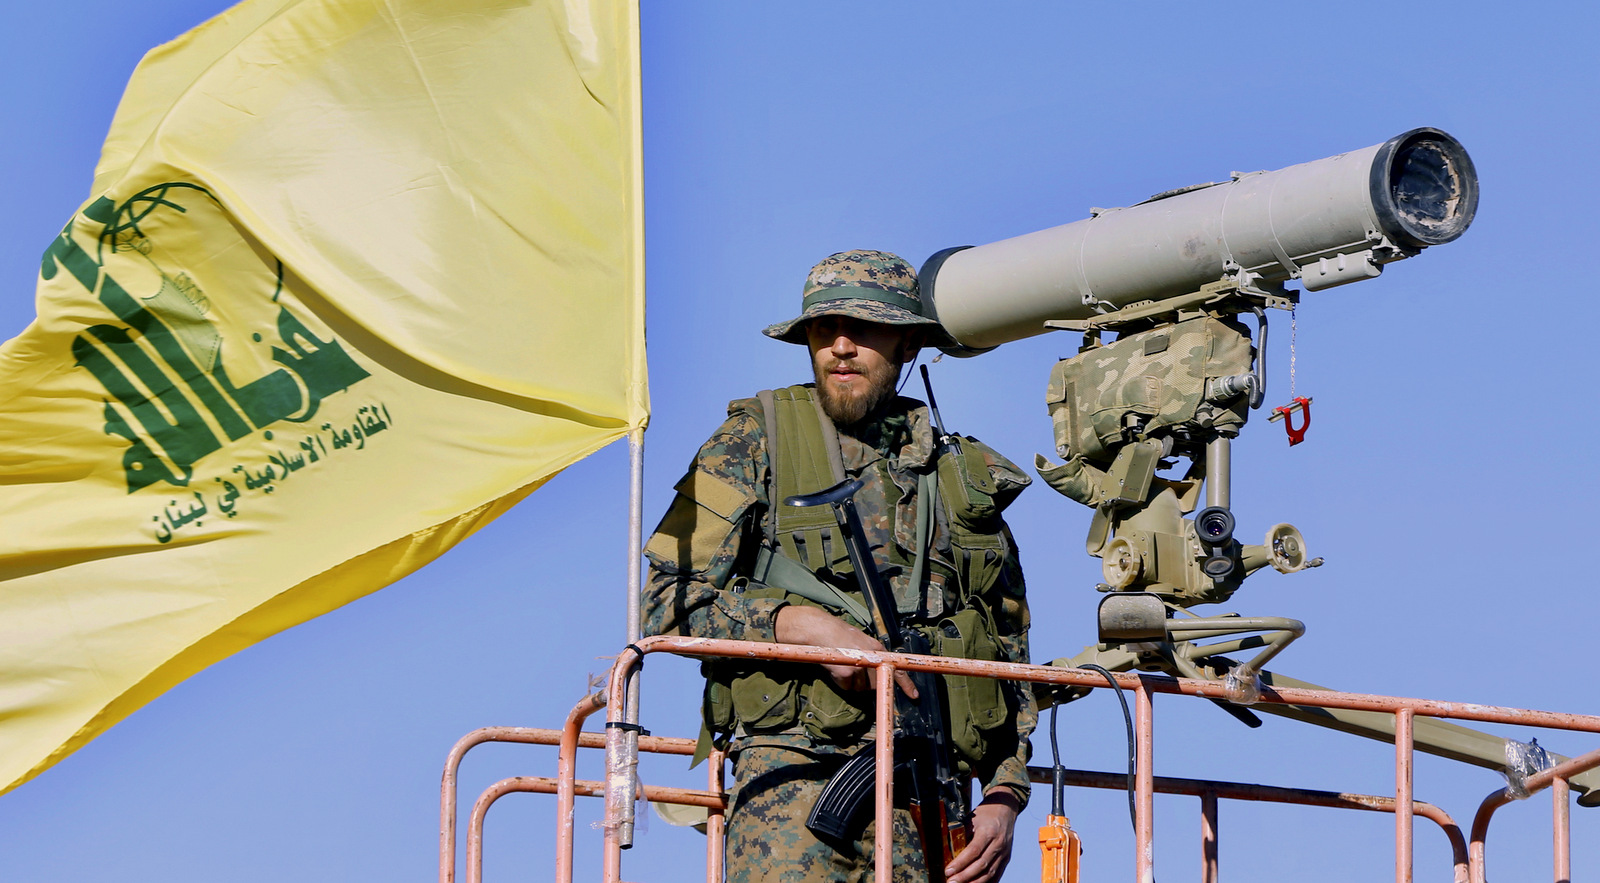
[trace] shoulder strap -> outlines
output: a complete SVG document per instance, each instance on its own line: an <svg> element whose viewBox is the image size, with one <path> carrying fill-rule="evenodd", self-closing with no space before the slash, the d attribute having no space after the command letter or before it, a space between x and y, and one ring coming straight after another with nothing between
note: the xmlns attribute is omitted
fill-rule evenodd
<svg viewBox="0 0 1600 883"><path fill-rule="evenodd" d="M762 390L756 395L762 411L762 426L766 440L768 459L768 474L770 479L777 474L777 466L781 460L778 440L775 428L777 424L774 390ZM774 494L766 513L766 529L764 534L769 542L777 535L777 516L778 504L781 499Z"/></svg>
<svg viewBox="0 0 1600 883"><path fill-rule="evenodd" d="M773 465L774 487L789 485L777 499L780 503L784 496L816 492L843 480L844 474L837 433L831 421L823 413L810 388L803 386L793 386L770 392L773 404L771 430L778 443L780 465Z"/></svg>
<svg viewBox="0 0 1600 883"><path fill-rule="evenodd" d="M844 557L842 544L834 542L836 529L831 511L824 507L806 508L783 506L783 499L824 489L844 478L836 432L813 398L811 389L800 385L759 394L767 436L771 498L769 502L768 540L784 554L813 572L825 569L844 572L849 570L848 564L832 559Z"/></svg>
<svg viewBox="0 0 1600 883"><path fill-rule="evenodd" d="M811 398L820 431L823 449L829 464L833 484L838 484L845 480L841 449L835 425L822 409L819 397L812 394Z"/></svg>

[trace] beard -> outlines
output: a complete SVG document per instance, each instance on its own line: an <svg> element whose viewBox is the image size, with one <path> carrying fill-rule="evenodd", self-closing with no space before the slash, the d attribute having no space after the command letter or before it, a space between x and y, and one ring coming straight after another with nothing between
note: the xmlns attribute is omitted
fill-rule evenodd
<svg viewBox="0 0 1600 883"><path fill-rule="evenodd" d="M874 414L894 397L899 376L900 360L896 359L872 366L864 365L851 361L830 360L826 365L813 367L820 404L825 414L839 427L855 426ZM861 388L849 390L839 389L832 381L831 371L842 364L859 373L865 384L855 384Z"/></svg>

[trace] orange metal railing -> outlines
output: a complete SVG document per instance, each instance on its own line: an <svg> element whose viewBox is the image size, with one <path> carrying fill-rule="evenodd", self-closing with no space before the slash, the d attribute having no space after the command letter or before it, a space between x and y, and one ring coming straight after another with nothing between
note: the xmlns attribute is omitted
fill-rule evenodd
<svg viewBox="0 0 1600 883"><path fill-rule="evenodd" d="M1218 799L1279 803L1385 813L1396 813L1396 799L1382 796L1185 778L1153 777L1152 788L1155 793L1200 797L1202 826L1202 883L1214 883L1218 878L1217 855ZM1452 853L1455 883L1468 883L1469 848L1460 828L1445 811L1429 803L1413 801L1412 813L1436 823L1448 839ZM1066 785L1119 791L1126 789L1126 774L1066 769L1064 779ZM1052 770L1042 767L1029 767L1030 777L1038 784L1052 783Z"/></svg>
<svg viewBox="0 0 1600 883"><path fill-rule="evenodd" d="M1569 883L1571 875L1570 858L1569 787L1567 779L1600 765L1600 749L1563 762L1530 777L1523 784L1523 791L1529 795L1549 787L1553 795L1553 844L1555 880L1559 883ZM1484 799L1473 821L1471 851L1471 883L1485 883L1485 846L1489 824L1496 810L1515 799L1509 787L1492 793Z"/></svg>
<svg viewBox="0 0 1600 883"><path fill-rule="evenodd" d="M575 794L606 798L603 880L619 882L622 844L617 833L634 806L621 800L623 776L632 777L620 727L608 727L604 736L579 732L584 719L604 703L609 721L621 722L628 683L647 652L669 652L681 655L852 665L875 669L877 732L892 732L892 676L901 669L1100 689L1109 686L1101 674L1068 668L737 641L659 636L633 643L618 657L605 692L587 698L570 714L564 731L500 728L477 730L460 741L447 760L441 796L440 883L453 883L455 867L455 771L465 750L486 740L562 745L556 779L512 778L493 785L475 804L469 831L467 883L480 883L482 814L502 794L517 790L558 794L557 883L571 883L572 801ZM1117 688L1134 692L1137 718L1135 802L1136 880L1153 881L1153 794L1186 794L1201 797L1203 880L1216 883L1216 798L1265 801L1393 813L1396 819L1396 881L1411 881L1413 821L1417 815L1437 823L1451 842L1456 883L1483 883L1486 831L1496 809L1513 799L1508 788L1490 795L1477 812L1469 848L1451 817L1438 807L1412 800L1412 726L1415 715L1600 733L1600 716L1583 715L1331 691L1262 687L1261 702L1382 712L1395 715L1395 796L1387 797L1153 776L1152 754L1155 692L1224 699L1221 683L1125 673L1113 675ZM1528 794L1551 787L1556 803L1553 840L1557 883L1570 880L1567 778L1600 765L1600 752L1595 750L1531 777L1523 785ZM708 881L718 883L722 870L722 762L715 757L708 791L645 787L647 799L708 807ZM893 799L893 740L878 740L876 830L889 830ZM573 779L576 747L606 748L606 782L584 782ZM693 740L640 736L640 751L685 755L693 752ZM1123 775L1069 770L1069 785L1123 789ZM875 837L875 879L890 880L890 843ZM1030 768L1036 781L1047 781L1048 770Z"/></svg>
<svg viewBox="0 0 1600 883"><path fill-rule="evenodd" d="M489 741L558 746L557 777L515 777L499 780L481 793L474 803L469 819L465 876L467 883L480 883L482 874L482 841L484 821L489 808L503 795L519 792L555 794L557 799L556 883L572 883L573 812L576 796L604 796L604 786L602 782L576 780L576 753L578 748L604 748L606 743L600 734L580 732L583 723L593 712L605 706L605 694L599 692L581 701L569 714L563 730L510 727L488 727L475 730L460 739L448 754L441 784L440 846L439 883L454 883L457 857L457 775L462 759L471 748ZM716 883L722 878L723 760L721 752L714 751L710 757L708 791L644 785L644 798L656 802L700 806L709 810L707 880ZM695 740L669 737L640 736L638 745L641 752L685 756L694 755Z"/></svg>

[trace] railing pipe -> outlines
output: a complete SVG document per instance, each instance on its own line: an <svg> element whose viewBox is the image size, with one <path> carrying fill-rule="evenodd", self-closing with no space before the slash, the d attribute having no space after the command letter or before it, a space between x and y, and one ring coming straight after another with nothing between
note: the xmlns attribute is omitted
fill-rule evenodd
<svg viewBox="0 0 1600 883"><path fill-rule="evenodd" d="M573 845L575 797L573 786L576 775L576 754L583 723L591 714L605 706L604 692L596 692L578 703L569 713L562 731L558 752L557 781L557 818L556 883L571 883L573 867L572 849Z"/></svg>
<svg viewBox="0 0 1600 883"><path fill-rule="evenodd" d="M1218 800L1216 792L1207 790L1201 796L1202 852L1202 883L1219 883L1219 851Z"/></svg>
<svg viewBox="0 0 1600 883"><path fill-rule="evenodd" d="M1396 841L1395 858L1397 883L1412 883L1414 865L1412 852L1413 840L1412 808L1413 800L1413 711L1407 708L1395 712L1395 764L1396 790L1395 837Z"/></svg>
<svg viewBox="0 0 1600 883"><path fill-rule="evenodd" d="M1486 873L1486 840L1488 828L1494 814L1499 808L1515 800L1509 787L1492 792L1481 803L1472 825L1469 852L1470 883L1485 883ZM1566 761L1528 777L1523 783L1524 794L1530 795L1550 786L1557 780L1563 780L1600 766L1600 748Z"/></svg>
<svg viewBox="0 0 1600 883"><path fill-rule="evenodd" d="M1097 673L1071 668L854 650L671 636L655 636L642 639L634 645L644 652L680 652L688 655L773 660L868 667L890 662L899 670L1000 678L1017 681L1104 688L1107 682ZM1465 703L1263 685L1259 702L1375 711L1392 714L1405 707L1425 716L1600 733L1600 716L1563 713ZM1147 689L1153 692L1226 699L1221 682L1183 678L1148 678ZM1113 672L1113 677L1122 689L1137 689L1140 675Z"/></svg>
<svg viewBox="0 0 1600 883"><path fill-rule="evenodd" d="M549 745L559 745L565 732L547 728L486 727L471 731L460 739L447 755L441 786L441 812L440 875L441 883L451 883L454 878L456 851L457 777L460 764L465 754L476 745L492 742ZM640 738L640 748L646 752L688 756L694 753L696 743L693 739L648 736ZM578 732L577 747L602 748L606 745L601 734ZM591 701L592 697L580 703L578 708Z"/></svg>
<svg viewBox="0 0 1600 883"><path fill-rule="evenodd" d="M1105 685L1097 674L1069 668L803 646L656 635L630 645L613 668L607 692L608 716L615 721L623 710L628 673L646 652L674 652L686 655L875 667L880 684L879 697L890 696L882 682L897 670L1002 678L1014 681L1099 688ZM1363 710L1397 714L1397 742L1411 743L1410 738L1400 739L1399 727L1409 728L1415 715L1600 733L1600 716L1584 715L1400 697L1283 687L1263 687L1260 702ZM1166 693L1225 699L1221 683L1187 678L1143 678L1135 674L1112 674L1118 688L1134 691L1142 700L1141 714L1148 714L1151 693ZM1487 797L1474 822L1472 843L1468 849L1468 870L1473 881L1481 881L1483 837L1490 815L1509 798L1499 791ZM1600 765L1599 750L1570 760L1527 780L1530 791L1546 787L1557 777L1566 778ZM619 729L609 727L606 740L608 757L607 822L617 819L614 757L620 757ZM614 883L620 879L620 845L608 823L604 881ZM1421 813L1424 805L1407 800L1398 814ZM892 740L879 740L880 758L888 754L892 770ZM1397 753L1397 787L1402 762L1409 768L1409 757L1402 761ZM885 869L875 854L875 874ZM1148 775L1148 754L1139 767ZM1409 771L1404 786L1409 796ZM1151 727L1142 725L1141 732L1148 734ZM1141 881L1153 879L1141 871ZM1451 837L1453 847L1460 831Z"/></svg>
<svg viewBox="0 0 1600 883"><path fill-rule="evenodd" d="M508 742L528 744L557 744L560 735L558 731L545 728L485 727L473 730L459 739L447 756L441 783L440 854L439 874L441 883L453 883L455 877L456 839L457 783L459 766L466 753L477 745L487 742Z"/></svg>
<svg viewBox="0 0 1600 883"><path fill-rule="evenodd" d="M1554 880L1558 883L1570 883L1571 876L1570 835L1570 787L1566 779L1556 778L1552 784L1553 806L1553 856Z"/></svg>
<svg viewBox="0 0 1600 883"><path fill-rule="evenodd" d="M619 834L619 827L625 819L624 811L631 811L635 768L629 763L624 716L629 685L637 679L630 676L637 663L642 662L643 654L636 644L630 644L617 658L611 670L608 686L607 721L620 726L608 726L604 732L606 785L604 795L602 879L605 883L620 883L622 839Z"/></svg>
<svg viewBox="0 0 1600 883"><path fill-rule="evenodd" d="M1375 812L1395 813L1395 802L1392 797L1221 781L1156 776L1152 779L1156 793L1202 797L1209 793L1225 799L1281 803ZM1446 835L1452 848L1456 883L1468 883L1468 848L1465 836L1449 814L1430 803L1413 801L1413 813L1436 823ZM1068 769L1064 771L1064 783L1069 786L1125 791L1127 787L1126 774ZM1029 766L1030 781L1040 784L1049 784L1053 781L1051 768Z"/></svg>
<svg viewBox="0 0 1600 883"><path fill-rule="evenodd" d="M1135 687L1136 727L1136 857L1137 879L1142 883L1154 883L1153 828L1153 701L1144 679L1138 678Z"/></svg>
<svg viewBox="0 0 1600 883"><path fill-rule="evenodd" d="M876 667L876 773L875 794L874 873L875 883L892 883L893 807L893 735L895 731L893 718L895 665L892 661L883 661ZM928 861L938 861L939 857L924 857Z"/></svg>
<svg viewBox="0 0 1600 883"><path fill-rule="evenodd" d="M700 807L708 810L722 806L723 797L719 793L704 790L645 784L640 787L644 800L661 803ZM504 794L524 792L555 794L559 784L555 777L542 777L520 776L501 780L485 790L479 799L486 800L490 806ZM586 797L603 797L605 783L598 780L574 780L574 795Z"/></svg>
<svg viewBox="0 0 1600 883"><path fill-rule="evenodd" d="M1377 812L1395 812L1395 801L1388 797L1253 784L1169 777L1152 777L1153 790L1157 793L1238 800L1273 802ZM723 822L722 795L724 760L719 751L709 757L708 791L701 792L645 786L647 799L705 806L708 810L708 880L720 881L725 859L722 848ZM467 747L487 741L556 745L567 731L537 728L485 728L469 734L457 745ZM1460 829L1447 813L1430 803L1413 802L1414 814L1434 821L1448 837L1456 866L1456 883L1468 880L1468 846ZM1063 782L1069 786L1114 790L1126 789L1126 774L1066 769ZM691 756L697 744L693 739L642 735L639 748L646 753ZM528 777L508 781L516 784L495 795L520 791L559 794L560 780ZM603 782L574 780L572 787L574 796L604 797ZM579 732L576 747L603 750L606 741L600 733ZM1044 785L1052 781L1049 768L1028 767L1031 780ZM453 842L443 848L453 856ZM451 752L455 760L465 749Z"/></svg>
<svg viewBox="0 0 1600 883"><path fill-rule="evenodd" d="M557 794L562 784L555 777L512 777L495 783L483 792L475 803L469 820L466 883L482 883L482 842L484 822L488 809L503 795L519 792ZM720 807L722 800L720 793L668 787L646 785L641 789L645 799L657 802L706 807ZM582 796L599 796L605 792L605 784L598 781L578 780L572 783L574 794Z"/></svg>
<svg viewBox="0 0 1600 883"><path fill-rule="evenodd" d="M706 826L707 846L707 883L722 883L724 874L725 801L719 800L718 805L709 809ZM724 792L724 775L725 755L721 749L713 749L708 757L708 791L721 796Z"/></svg>

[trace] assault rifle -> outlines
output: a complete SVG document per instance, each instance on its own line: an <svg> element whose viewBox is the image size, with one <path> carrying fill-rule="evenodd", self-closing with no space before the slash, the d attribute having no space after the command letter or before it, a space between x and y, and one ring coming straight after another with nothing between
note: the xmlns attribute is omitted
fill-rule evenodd
<svg viewBox="0 0 1600 883"><path fill-rule="evenodd" d="M946 701L939 678L929 672L909 672L919 696L913 701L896 690L896 729L894 735L897 779L902 773L910 791L910 810L919 833L931 881L942 881L944 865L965 847L970 838L969 791L955 766L949 738ZM893 652L927 655L931 650L928 639L918 631L900 626L894 597L875 566L852 497L864 484L857 478L813 494L788 497L783 504L801 507L829 504L846 539L848 554L871 614L874 636ZM808 829L827 843L844 844L852 842L865 824L863 816L876 782L876 747L871 742L857 751L825 786L806 822Z"/></svg>

